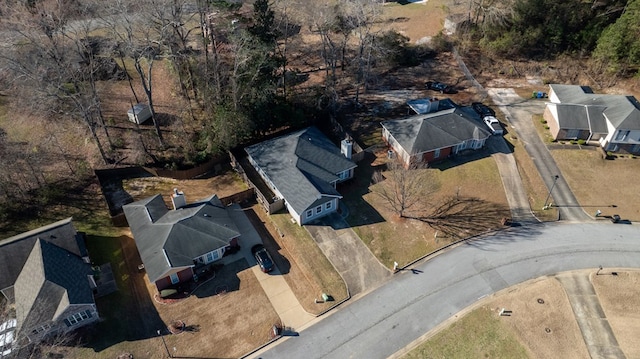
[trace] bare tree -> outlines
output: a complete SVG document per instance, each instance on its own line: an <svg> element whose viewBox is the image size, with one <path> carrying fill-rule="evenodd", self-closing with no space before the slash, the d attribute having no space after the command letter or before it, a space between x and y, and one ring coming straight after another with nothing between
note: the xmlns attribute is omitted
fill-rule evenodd
<svg viewBox="0 0 640 359"><path fill-rule="evenodd" d="M406 168L397 160L390 160L387 164L387 171L382 173L377 173L375 178L379 183L372 188L372 192L376 194L382 198L387 206L401 218L407 217L409 213L421 213L429 203L429 197L440 189L439 183L429 170L419 165L412 165Z"/></svg>

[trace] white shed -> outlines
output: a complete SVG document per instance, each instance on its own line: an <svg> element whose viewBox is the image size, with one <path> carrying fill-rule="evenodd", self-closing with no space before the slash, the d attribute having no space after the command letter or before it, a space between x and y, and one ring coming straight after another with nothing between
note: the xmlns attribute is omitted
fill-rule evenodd
<svg viewBox="0 0 640 359"><path fill-rule="evenodd" d="M151 113L150 109L148 105L142 103L138 103L128 110L127 113L129 121L139 124L141 124L151 118Z"/></svg>

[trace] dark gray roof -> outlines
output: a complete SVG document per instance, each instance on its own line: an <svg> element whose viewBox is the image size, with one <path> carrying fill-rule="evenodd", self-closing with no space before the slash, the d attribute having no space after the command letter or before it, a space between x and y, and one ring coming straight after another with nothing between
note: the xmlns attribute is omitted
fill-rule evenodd
<svg viewBox="0 0 640 359"><path fill-rule="evenodd" d="M559 127L565 129L589 130L594 133L606 133L608 132L605 118L603 112L605 108L601 106L590 106L571 104L556 104Z"/></svg>
<svg viewBox="0 0 640 359"><path fill-rule="evenodd" d="M349 160L341 154L340 149L335 145L314 126L309 128L257 144L246 148L246 151L281 193L287 202L296 212L301 213L314 206L317 200L324 196L340 196L331 183L339 180L337 174L356 167L356 164Z"/></svg>
<svg viewBox="0 0 640 359"><path fill-rule="evenodd" d="M0 241L0 263L2 263L2 270L0 270L0 290L12 286L13 286L33 248L37 239L42 239L52 243L78 256L86 256L87 254L81 235L78 234L71 221L71 217L6 239Z"/></svg>
<svg viewBox="0 0 640 359"><path fill-rule="evenodd" d="M86 263L78 256L45 240L39 239L35 241L31 252L22 270L15 283L16 314L19 327L31 328L39 323L55 320L70 304L94 304L93 294L89 283L88 276L91 272L90 265Z"/></svg>
<svg viewBox="0 0 640 359"><path fill-rule="evenodd" d="M467 107L461 107L424 115L418 115L405 119L382 121L382 126L387 129L396 141L411 155L419 153L428 152L438 149L451 147L471 139L485 139L491 135L484 127L473 110Z"/></svg>
<svg viewBox="0 0 640 359"><path fill-rule="evenodd" d="M554 92L562 104L570 104L594 107L589 109L589 114L595 116L594 111L601 111L616 129L623 130L640 130L640 104L636 98L632 96L600 94L594 94L591 88L585 86L552 84L550 87ZM564 114L574 118L578 115ZM569 123L576 120L568 119ZM562 120L559 112L559 120ZM585 115L583 110L581 115ZM602 133L601 131L592 131Z"/></svg>
<svg viewBox="0 0 640 359"><path fill-rule="evenodd" d="M231 240L239 236L237 228L217 196L208 198L175 210L168 210L161 195L157 195L123 206L123 209L136 243L139 252L149 278L153 282L167 275L166 273L173 267L189 266L194 264L193 259L217 249L228 246Z"/></svg>

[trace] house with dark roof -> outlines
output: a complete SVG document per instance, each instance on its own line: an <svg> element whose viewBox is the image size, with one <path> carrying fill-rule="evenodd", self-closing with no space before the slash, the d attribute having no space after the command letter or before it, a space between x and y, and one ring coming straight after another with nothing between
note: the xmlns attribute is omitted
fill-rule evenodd
<svg viewBox="0 0 640 359"><path fill-rule="evenodd" d="M19 340L35 342L49 334L69 332L99 319L92 290L96 288L83 237L74 228L70 218L34 230L0 241L0 262L3 266L0 276L0 291L9 301L15 309L17 324L16 328Z"/></svg>
<svg viewBox="0 0 640 359"><path fill-rule="evenodd" d="M237 246L240 235L235 223L228 214L227 209L215 195L187 205L184 194L176 189L172 196L174 210L169 210L160 194L122 206L149 280L160 290L194 279L194 267L208 264L221 259L226 251Z"/></svg>
<svg viewBox="0 0 640 359"><path fill-rule="evenodd" d="M615 152L640 153L640 103L634 96L599 94L594 94L592 89L586 86L550 84L549 101L546 105L544 116L554 140L572 140L581 139L587 141L596 141L607 151Z"/></svg>
<svg viewBox="0 0 640 359"><path fill-rule="evenodd" d="M417 115L403 119L382 121L382 137L406 167L438 161L459 153L464 150L476 150L482 148L491 134L484 126L474 111L467 107L455 107L444 110Z"/></svg>
<svg viewBox="0 0 640 359"><path fill-rule="evenodd" d="M249 161L278 199L283 199L286 207L299 226L337 211L339 202L342 197L336 189L336 184L351 179L357 166L351 159L352 143L348 140L343 140L340 149L315 127L311 127L245 148Z"/></svg>

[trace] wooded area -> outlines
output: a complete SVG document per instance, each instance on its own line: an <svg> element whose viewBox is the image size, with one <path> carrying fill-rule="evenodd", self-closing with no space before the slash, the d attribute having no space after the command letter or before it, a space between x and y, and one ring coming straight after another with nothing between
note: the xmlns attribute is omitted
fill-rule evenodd
<svg viewBox="0 0 640 359"><path fill-rule="evenodd" d="M174 169L195 165L239 145L255 142L283 130L314 124L332 129L331 119L360 108L360 97L390 69L420 65L451 44L463 49L477 48L494 55L509 58L551 59L564 54L588 60L602 73L629 76L637 73L640 62L640 0L570 1L532 0L469 0L469 13L455 36L438 35L430 45L413 45L406 36L389 29L383 19L383 0L319 1L295 0L257 0L247 3L234 0L11 0L0 3L0 194L0 222L65 198L65 192L89 179L96 168L132 165L147 165ZM126 120L126 110L138 103L148 104L151 114L150 125L137 125ZM165 96L162 107L158 105L159 96Z"/></svg>

